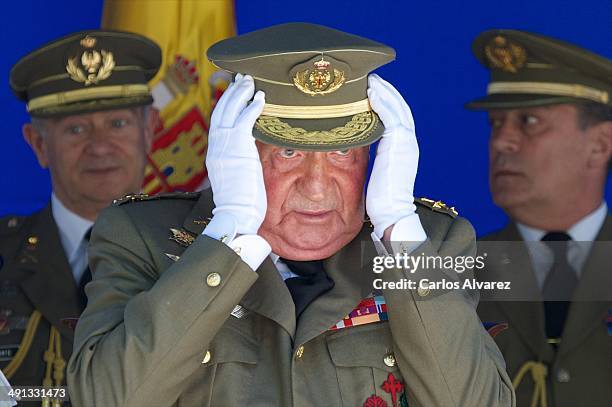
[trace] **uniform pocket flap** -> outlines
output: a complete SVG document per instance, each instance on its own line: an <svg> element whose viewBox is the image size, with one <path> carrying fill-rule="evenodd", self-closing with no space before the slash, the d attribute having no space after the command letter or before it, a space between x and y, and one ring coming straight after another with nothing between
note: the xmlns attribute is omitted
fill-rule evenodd
<svg viewBox="0 0 612 407"><path fill-rule="evenodd" d="M344 329L327 337L327 346L333 362L336 367L373 367L388 371L390 372L396 370L395 363L391 364L388 356L393 354L392 338L386 321ZM387 356L387 363L384 363Z"/></svg>
<svg viewBox="0 0 612 407"><path fill-rule="evenodd" d="M258 347L255 338L251 337L241 330L234 326L226 323L223 327L217 334L212 342L209 350L211 358L210 363L212 364L234 362L238 362L252 364L256 364L258 360Z"/></svg>

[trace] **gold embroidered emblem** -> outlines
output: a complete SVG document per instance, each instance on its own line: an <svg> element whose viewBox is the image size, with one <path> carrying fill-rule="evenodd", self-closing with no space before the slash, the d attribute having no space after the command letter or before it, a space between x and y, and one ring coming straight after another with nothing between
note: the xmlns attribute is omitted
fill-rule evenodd
<svg viewBox="0 0 612 407"><path fill-rule="evenodd" d="M525 48L515 43L511 42L506 38L502 36L495 36L485 47L485 54L489 62L491 67L500 69L507 72L516 73L524 66L527 58L527 54Z"/></svg>
<svg viewBox="0 0 612 407"><path fill-rule="evenodd" d="M84 83L85 86L96 84L108 78L111 74L115 66L114 56L111 52L104 50L93 50L89 51L85 50L80 58L80 63L84 70L78 66L78 57L69 58L67 63L66 70L72 80ZM80 42L82 42L92 37L87 37Z"/></svg>
<svg viewBox="0 0 612 407"><path fill-rule="evenodd" d="M87 36L83 38L80 42L80 45L86 48L93 48L95 45L97 41L96 38L95 38L88 35Z"/></svg>
<svg viewBox="0 0 612 407"><path fill-rule="evenodd" d="M288 141L292 143L306 145L341 145L356 142L367 139L370 135L378 126L378 117L369 111L354 115L344 126L334 128L330 130L319 130L309 131L305 129L292 126L276 117L266 116L260 116L256 122L256 128L264 134L282 141Z"/></svg>
<svg viewBox="0 0 612 407"><path fill-rule="evenodd" d="M345 75L343 71L331 67L331 63L326 61L322 55L321 59L313 63L313 68L297 72L294 76L293 81L295 86L301 91L312 96L329 94L340 88L345 81Z"/></svg>
<svg viewBox="0 0 612 407"><path fill-rule="evenodd" d="M178 229L172 228L170 228L171 235L168 240L172 240L176 242L182 246L187 247L192 244L195 239L192 235L184 231Z"/></svg>

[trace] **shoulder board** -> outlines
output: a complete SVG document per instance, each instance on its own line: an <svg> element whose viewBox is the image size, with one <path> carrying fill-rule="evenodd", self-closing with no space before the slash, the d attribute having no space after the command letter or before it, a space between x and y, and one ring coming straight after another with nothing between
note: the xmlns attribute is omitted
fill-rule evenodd
<svg viewBox="0 0 612 407"><path fill-rule="evenodd" d="M166 193L153 195L143 194L131 194L119 199L113 200L113 205L117 206L129 203L147 201L171 199L179 199L196 200L200 197L200 192L175 192L173 193Z"/></svg>
<svg viewBox="0 0 612 407"><path fill-rule="evenodd" d="M20 230L28 216L8 216L0 219L0 235L6 235L14 233Z"/></svg>
<svg viewBox="0 0 612 407"><path fill-rule="evenodd" d="M441 201L436 201L423 197L421 198L417 198L414 200L415 204L419 204L428 208L435 212L443 213L455 218L458 214L457 210L453 207L449 207Z"/></svg>

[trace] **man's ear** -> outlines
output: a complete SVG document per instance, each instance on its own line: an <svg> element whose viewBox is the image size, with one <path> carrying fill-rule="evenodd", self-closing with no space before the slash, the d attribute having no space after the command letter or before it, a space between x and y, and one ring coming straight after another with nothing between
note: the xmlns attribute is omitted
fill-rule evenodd
<svg viewBox="0 0 612 407"><path fill-rule="evenodd" d="M22 126L22 133L25 141L29 144L36 156L40 166L43 168L48 168L48 160L44 137L31 123L27 123Z"/></svg>
<svg viewBox="0 0 612 407"><path fill-rule="evenodd" d="M160 117L159 110L151 105L149 112L146 125L145 134L146 149L147 153L150 153L155 131L160 124Z"/></svg>
<svg viewBox="0 0 612 407"><path fill-rule="evenodd" d="M612 156L612 121L605 121L592 126L588 130L588 136L590 145L589 154L589 166L593 168L603 168L607 170L609 162Z"/></svg>

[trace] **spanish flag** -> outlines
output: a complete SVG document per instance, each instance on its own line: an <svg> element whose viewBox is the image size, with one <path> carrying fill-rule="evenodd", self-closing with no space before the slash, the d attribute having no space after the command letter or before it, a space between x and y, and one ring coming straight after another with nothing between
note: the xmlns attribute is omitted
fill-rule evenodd
<svg viewBox="0 0 612 407"><path fill-rule="evenodd" d="M205 52L208 47L219 40L235 35L235 21L233 0L213 0L191 1L187 0L147 1L105 0L102 22L102 27L139 33L151 38L161 46L163 53L163 62L160 71L150 84L155 101L153 105L160 110L161 122L157 130L145 176L143 192L150 194L174 191L195 191L206 183L206 172L204 161L207 144L207 133L210 114L214 104L231 80L229 74L218 70L206 60Z"/></svg>

